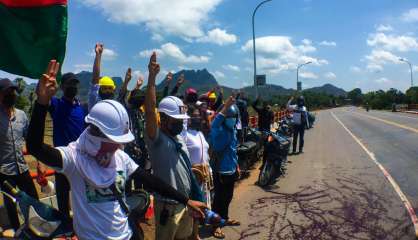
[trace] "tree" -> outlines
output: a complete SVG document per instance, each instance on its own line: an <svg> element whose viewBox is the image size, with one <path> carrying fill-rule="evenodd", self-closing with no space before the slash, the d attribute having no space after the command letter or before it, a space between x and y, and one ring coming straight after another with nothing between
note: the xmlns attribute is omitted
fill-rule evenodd
<svg viewBox="0 0 418 240"><path fill-rule="evenodd" d="M357 106L361 104L362 104L363 100L363 96L362 92L360 88L356 88L349 92L348 91L347 97L352 100L352 104Z"/></svg>
<svg viewBox="0 0 418 240"><path fill-rule="evenodd" d="M413 87L409 88L406 92L406 95L408 103L411 104L418 104L418 87Z"/></svg>

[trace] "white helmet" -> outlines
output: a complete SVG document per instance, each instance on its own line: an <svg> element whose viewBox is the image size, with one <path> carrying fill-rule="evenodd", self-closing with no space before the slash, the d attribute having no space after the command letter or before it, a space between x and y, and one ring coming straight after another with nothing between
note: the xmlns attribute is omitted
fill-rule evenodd
<svg viewBox="0 0 418 240"><path fill-rule="evenodd" d="M116 101L112 100L104 100L95 104L88 114L85 118L85 122L92 124L100 129L101 132L105 135L111 140L117 143L126 143L130 142L134 140L134 136L129 129L129 117L123 105Z"/></svg>
<svg viewBox="0 0 418 240"><path fill-rule="evenodd" d="M159 104L158 110L160 113L164 113L170 117L177 119L189 119L189 117L186 112L186 108L182 100L177 97L173 96L169 96L164 98L163 98Z"/></svg>

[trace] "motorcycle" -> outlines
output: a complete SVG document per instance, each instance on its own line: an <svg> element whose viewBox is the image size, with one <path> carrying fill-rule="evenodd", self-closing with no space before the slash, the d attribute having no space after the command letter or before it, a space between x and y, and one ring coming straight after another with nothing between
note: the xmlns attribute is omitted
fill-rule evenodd
<svg viewBox="0 0 418 240"><path fill-rule="evenodd" d="M278 132L274 133L272 132L268 132L265 139L264 146L263 163L260 169L258 180L258 186L264 187L273 184L279 175L280 176L283 172L283 165L287 158L290 146L290 142L287 137Z"/></svg>
<svg viewBox="0 0 418 240"><path fill-rule="evenodd" d="M48 239L73 239L73 228L68 224L68 220L59 211L48 205L43 203L38 200L31 197L24 192L12 186L9 182L5 181L1 190L0 191L4 196L12 200L19 207L21 215L23 218L23 223L17 231L12 239L26 239L30 240L37 239L41 240Z"/></svg>

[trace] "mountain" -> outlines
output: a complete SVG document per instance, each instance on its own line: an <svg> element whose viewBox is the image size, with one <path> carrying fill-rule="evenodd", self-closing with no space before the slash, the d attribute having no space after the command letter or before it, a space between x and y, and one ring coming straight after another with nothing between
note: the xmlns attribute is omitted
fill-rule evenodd
<svg viewBox="0 0 418 240"><path fill-rule="evenodd" d="M346 96L347 94L347 93L344 89L340 88L337 87L331 84L326 84L320 87L315 87L304 90L305 91L307 91L317 93L324 93L329 95L338 96Z"/></svg>
<svg viewBox="0 0 418 240"><path fill-rule="evenodd" d="M197 90L201 93L206 92L210 90L214 87L219 85L214 76L206 69L200 70L182 70L178 72L173 74L173 78L170 85L170 89L175 86L177 80L181 74L184 74L185 82L181 87L178 92L179 94L183 94L187 88L191 87ZM161 82L161 83L157 85L157 90L162 91L166 84L166 78Z"/></svg>

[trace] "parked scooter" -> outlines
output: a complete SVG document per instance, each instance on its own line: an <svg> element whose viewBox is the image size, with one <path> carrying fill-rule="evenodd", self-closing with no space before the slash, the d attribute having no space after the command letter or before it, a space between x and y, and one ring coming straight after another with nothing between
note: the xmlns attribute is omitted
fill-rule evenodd
<svg viewBox="0 0 418 240"><path fill-rule="evenodd" d="M72 239L73 233L72 227L67 224L68 220L57 210L52 207L37 200L31 197L24 192L12 186L9 182L5 181L1 192L4 196L11 199L19 208L24 221L21 227L16 231L15 235L12 239L26 239L30 240L37 239Z"/></svg>
<svg viewBox="0 0 418 240"><path fill-rule="evenodd" d="M261 167L258 179L258 185L262 187L273 184L279 175L280 176L283 172L283 165L287 158L289 150L290 144L289 139L285 136L279 133L267 132L264 145L263 163Z"/></svg>

